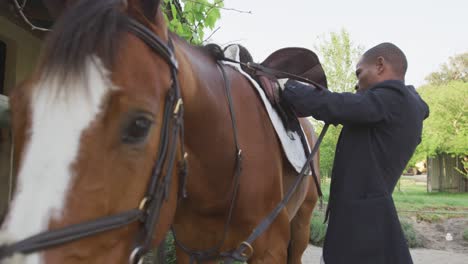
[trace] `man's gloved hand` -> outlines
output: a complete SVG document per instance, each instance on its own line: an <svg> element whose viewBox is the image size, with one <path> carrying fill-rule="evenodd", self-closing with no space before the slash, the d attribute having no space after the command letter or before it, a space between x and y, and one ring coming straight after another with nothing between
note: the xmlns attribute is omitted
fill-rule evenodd
<svg viewBox="0 0 468 264"><path fill-rule="evenodd" d="M316 86L312 84L299 81L293 80L288 78L285 78L281 79L277 79L278 85L281 91L285 91L283 90L287 87L293 86L291 87L294 88L295 84L303 85L308 86L312 89L316 89L317 88Z"/></svg>

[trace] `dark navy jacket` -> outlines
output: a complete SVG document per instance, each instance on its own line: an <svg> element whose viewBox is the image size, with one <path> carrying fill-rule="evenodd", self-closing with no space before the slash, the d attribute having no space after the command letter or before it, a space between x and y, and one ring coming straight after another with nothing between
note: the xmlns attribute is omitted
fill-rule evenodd
<svg viewBox="0 0 468 264"><path fill-rule="evenodd" d="M309 86L293 81L288 82L282 96L286 103L290 104L299 117L311 116L330 124L343 124L336 150L330 190L329 209L329 223L323 251L325 264L403 264L412 263L411 257L398 218L391 195L398 180L416 147L420 143L423 121L429 114L429 108L412 86L406 86L402 81L390 80L377 84L365 92L359 94L347 93L335 93L313 89Z"/></svg>

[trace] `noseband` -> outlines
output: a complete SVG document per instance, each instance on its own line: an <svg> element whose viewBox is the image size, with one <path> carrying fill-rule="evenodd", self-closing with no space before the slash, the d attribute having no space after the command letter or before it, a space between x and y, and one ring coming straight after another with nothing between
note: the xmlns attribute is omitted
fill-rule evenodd
<svg viewBox="0 0 468 264"><path fill-rule="evenodd" d="M171 69L172 85L165 98L164 114L157 158L146 194L137 208L113 215L93 220L38 234L17 242L0 247L0 261L15 254L27 254L51 248L84 238L120 228L136 222L141 224L135 240L134 248L130 257L130 264L141 263L143 255L148 251L152 241L155 227L160 217L160 212L163 202L168 200L174 165L176 158L178 142L181 149L180 153L185 154L183 140L183 116L184 112L180 89L177 77L178 69L178 64L174 54L174 48L171 38L167 44L146 27L132 18L128 18L128 30L143 41L156 53L164 59ZM185 196L186 160L185 155L179 167L181 174L181 185L182 195Z"/></svg>

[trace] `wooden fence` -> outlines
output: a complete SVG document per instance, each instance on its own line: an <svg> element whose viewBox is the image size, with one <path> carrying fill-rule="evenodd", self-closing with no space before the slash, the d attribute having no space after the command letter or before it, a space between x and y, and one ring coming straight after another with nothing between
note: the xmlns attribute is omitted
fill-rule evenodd
<svg viewBox="0 0 468 264"><path fill-rule="evenodd" d="M457 168L462 171L464 170L463 165L460 158L452 156L448 154L440 154L435 157L429 158L427 164L428 168L427 179L427 184L428 192L468 192L468 179L461 173L455 168Z"/></svg>

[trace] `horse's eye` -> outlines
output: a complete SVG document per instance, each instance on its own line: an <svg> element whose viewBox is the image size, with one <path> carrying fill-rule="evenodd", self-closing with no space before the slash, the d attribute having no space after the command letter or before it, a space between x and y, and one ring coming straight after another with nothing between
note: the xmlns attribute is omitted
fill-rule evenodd
<svg viewBox="0 0 468 264"><path fill-rule="evenodd" d="M123 142L129 144L133 144L140 143L145 140L148 135L153 122L152 120L145 116L139 115L139 116L132 118L128 124L124 129L122 137Z"/></svg>

